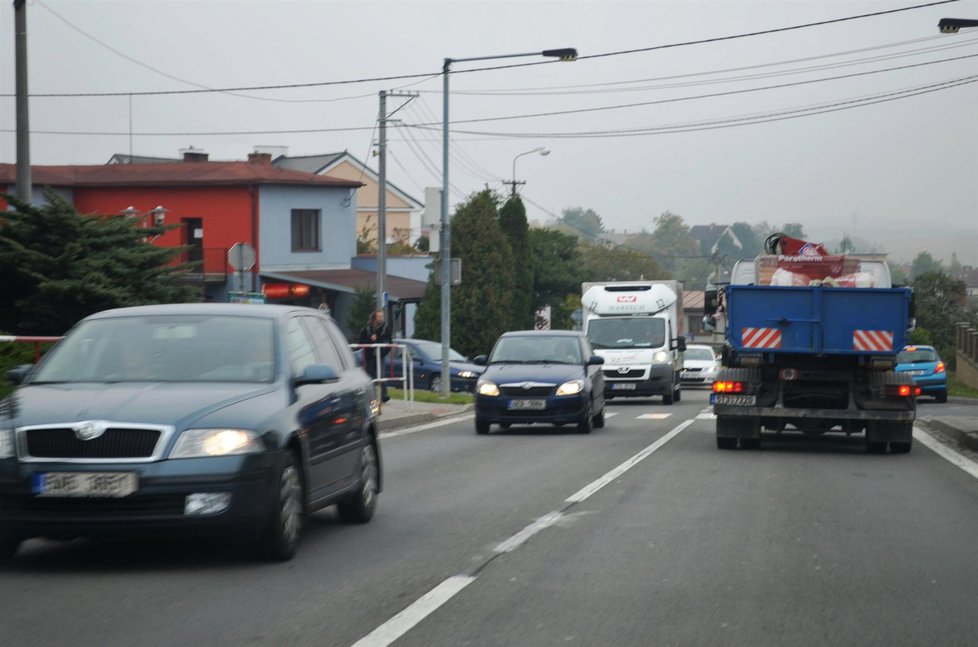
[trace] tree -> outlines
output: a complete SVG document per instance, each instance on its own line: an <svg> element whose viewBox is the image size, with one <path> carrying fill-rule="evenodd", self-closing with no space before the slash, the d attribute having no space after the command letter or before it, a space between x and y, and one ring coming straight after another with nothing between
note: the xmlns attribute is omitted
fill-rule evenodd
<svg viewBox="0 0 978 647"><path fill-rule="evenodd" d="M579 269L577 273L582 281L643 280L654 280L667 278L666 273L650 254L633 248L627 243L623 246L596 244L590 244L582 241L579 246Z"/></svg>
<svg viewBox="0 0 978 647"><path fill-rule="evenodd" d="M838 253L842 254L846 254L854 252L856 250L854 242L848 234L844 234L839 244Z"/></svg>
<svg viewBox="0 0 978 647"><path fill-rule="evenodd" d="M528 240L533 262L533 282L531 306L534 313L541 308L551 305L551 328L572 328L571 313L579 304L566 309L567 296L580 296L581 266L583 259L575 236L557 231L544 229L531 229L529 233Z"/></svg>
<svg viewBox="0 0 978 647"><path fill-rule="evenodd" d="M347 335L351 343L357 343L361 330L366 324L369 317L376 310L377 297L376 284L371 283L354 287L354 296L346 319Z"/></svg>
<svg viewBox="0 0 978 647"><path fill-rule="evenodd" d="M942 272L942 266L940 261L933 258L929 252L924 251L919 253L912 262L910 271L912 279L931 273L938 273Z"/></svg>
<svg viewBox="0 0 978 647"><path fill-rule="evenodd" d="M591 209L585 209L581 207L565 208L557 221L568 227L575 232L578 236L593 240L598 238L599 235L605 231L601 217Z"/></svg>
<svg viewBox="0 0 978 647"><path fill-rule="evenodd" d="M529 229L523 203L517 194L507 200L499 211L499 226L509 242L513 256L515 287L512 297L513 307L510 329L533 329L536 310L532 307L533 265L529 240Z"/></svg>
<svg viewBox="0 0 978 647"><path fill-rule="evenodd" d="M747 259L755 257L763 252L763 238L759 237L757 231L749 224L745 222L736 222L731 225L731 229L740 241L742 245L742 249L740 249L738 259Z"/></svg>
<svg viewBox="0 0 978 647"><path fill-rule="evenodd" d="M781 229L781 232L791 237L803 240L807 240L802 223L785 223Z"/></svg>
<svg viewBox="0 0 978 647"><path fill-rule="evenodd" d="M201 299L200 287L186 282L183 277L191 267L172 263L184 249L157 247L147 240L177 226L142 227L134 220L121 215L105 216L82 215L53 192L46 192L44 206L32 206L12 196L2 196L12 207L0 222L0 284L3 288L0 298L0 330L22 335L61 335L84 316L109 308L146 304L197 301Z"/></svg>
<svg viewBox="0 0 978 647"><path fill-rule="evenodd" d="M462 284L452 288L451 305L451 342L454 349L468 356L488 353L498 336L507 330L511 322L512 301L511 297L515 287L513 256L508 241L499 226L496 207L496 197L490 190L484 190L457 207L451 221L453 256L461 259L463 270ZM440 319L440 287L435 284L432 276L415 318L416 334L420 337L435 340L441 340Z"/></svg>
<svg viewBox="0 0 978 647"><path fill-rule="evenodd" d="M933 343L943 357L947 358L953 355L955 339L955 324L965 317L964 305L966 296L966 287L963 281L954 279L941 271L925 273L914 277L912 284L915 300L915 307L918 326L928 332Z"/></svg>

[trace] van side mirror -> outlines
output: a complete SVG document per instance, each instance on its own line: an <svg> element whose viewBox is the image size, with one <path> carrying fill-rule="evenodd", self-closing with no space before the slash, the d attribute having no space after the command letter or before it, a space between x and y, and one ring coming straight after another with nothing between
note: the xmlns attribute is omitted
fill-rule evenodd
<svg viewBox="0 0 978 647"><path fill-rule="evenodd" d="M680 335L675 338L674 343L674 348L681 352L685 352L686 348L686 340L684 336Z"/></svg>
<svg viewBox="0 0 978 647"><path fill-rule="evenodd" d="M708 287L704 292L704 314L711 317L717 310L717 287Z"/></svg>

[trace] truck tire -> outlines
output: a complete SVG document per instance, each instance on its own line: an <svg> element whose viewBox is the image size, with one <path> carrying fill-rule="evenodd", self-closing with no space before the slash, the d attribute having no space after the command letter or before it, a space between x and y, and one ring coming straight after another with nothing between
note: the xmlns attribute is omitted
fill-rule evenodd
<svg viewBox="0 0 978 647"><path fill-rule="evenodd" d="M912 448L912 440L904 442L889 442L890 452L897 454L902 454L909 453Z"/></svg>
<svg viewBox="0 0 978 647"><path fill-rule="evenodd" d="M718 436L716 439L718 449L725 450L729 450L736 449L737 445L737 438L721 437Z"/></svg>

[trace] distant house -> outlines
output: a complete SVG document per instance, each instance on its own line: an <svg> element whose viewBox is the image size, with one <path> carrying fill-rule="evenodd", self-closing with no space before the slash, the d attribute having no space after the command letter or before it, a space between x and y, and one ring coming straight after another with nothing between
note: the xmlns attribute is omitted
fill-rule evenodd
<svg viewBox="0 0 978 647"><path fill-rule="evenodd" d="M351 269L351 260L356 254L356 201L361 182L272 166L270 155L252 154L247 162L210 162L202 151L190 151L185 161L143 162L127 159L104 165L32 166L33 203L43 202L43 189L51 189L80 212L105 215L127 215L143 219L158 217L166 224L179 225L152 242L163 247L188 247L180 260L198 263L198 269L188 274L186 279L200 284L203 297L217 301L228 301L231 291L266 292L270 301L316 306L325 302L342 324L357 288L368 289L377 281L370 272ZM421 300L426 283L406 279L387 286L394 305ZM255 250L254 268L237 271L229 266L228 250L237 243L245 243ZM13 164L0 164L0 190L13 193L17 172Z"/></svg>
<svg viewBox="0 0 978 647"><path fill-rule="evenodd" d="M689 237L699 242L701 254L710 255L716 253L725 242L738 249L743 249L743 244L729 226L723 225L712 224L710 225L695 225L690 228Z"/></svg>
<svg viewBox="0 0 978 647"><path fill-rule="evenodd" d="M306 156L294 156L280 155L273 158L272 164L280 168L299 170L324 176L361 182L363 186L358 192L356 219L357 237L376 243L379 220L379 175L359 159L347 152L343 152ZM386 234L385 239L387 243L413 244L421 234L420 215L424 205L388 180L386 182Z"/></svg>

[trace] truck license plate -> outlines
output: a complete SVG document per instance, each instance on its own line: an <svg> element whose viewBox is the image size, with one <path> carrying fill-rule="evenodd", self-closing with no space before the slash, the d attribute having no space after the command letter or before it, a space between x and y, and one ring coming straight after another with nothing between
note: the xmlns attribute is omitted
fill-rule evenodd
<svg viewBox="0 0 978 647"><path fill-rule="evenodd" d="M32 488L34 495L45 497L95 497L118 498L124 497L136 492L139 483L136 472L80 473L74 473L50 472L33 475Z"/></svg>
<svg viewBox="0 0 978 647"><path fill-rule="evenodd" d="M508 406L509 410L542 410L546 408L546 400L540 399L521 399L517 400L510 400Z"/></svg>
<svg viewBox="0 0 978 647"><path fill-rule="evenodd" d="M715 404L720 405L749 406L756 406L756 395L716 394Z"/></svg>
<svg viewBox="0 0 978 647"><path fill-rule="evenodd" d="M618 382L616 383L612 383L611 388L613 390L635 390L637 386L633 383Z"/></svg>

